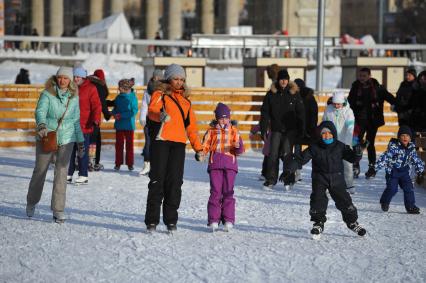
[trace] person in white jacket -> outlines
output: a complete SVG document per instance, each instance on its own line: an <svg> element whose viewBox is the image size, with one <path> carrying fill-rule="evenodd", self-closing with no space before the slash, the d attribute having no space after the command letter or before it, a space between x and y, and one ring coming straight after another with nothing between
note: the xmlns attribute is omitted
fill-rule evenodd
<svg viewBox="0 0 426 283"><path fill-rule="evenodd" d="M348 102L343 91L338 91L334 92L331 100L331 104L327 105L323 117L323 121L331 121L335 125L337 132L337 139L345 144L349 146L353 146L353 135L355 123L354 113L350 107ZM355 190L353 182L353 164L344 160L344 177L347 185L347 189L351 194L355 193Z"/></svg>
<svg viewBox="0 0 426 283"><path fill-rule="evenodd" d="M148 108L154 88L155 82L163 79L163 71L159 69L155 69L151 78L148 83L147 88L144 94L142 99L140 115L139 119L140 123L144 128L145 143L143 148L142 155L144 158L144 168L140 171L139 175L148 175L150 168L150 159L149 148L150 144L149 127L149 123L147 123Z"/></svg>

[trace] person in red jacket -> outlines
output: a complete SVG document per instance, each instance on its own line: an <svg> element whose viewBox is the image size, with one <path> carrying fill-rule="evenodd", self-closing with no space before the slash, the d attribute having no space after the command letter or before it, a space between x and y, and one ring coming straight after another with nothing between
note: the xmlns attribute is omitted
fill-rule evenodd
<svg viewBox="0 0 426 283"><path fill-rule="evenodd" d="M88 184L88 172L89 156L88 156L90 140L91 135L96 127L99 127L101 120L101 115L102 107L96 87L93 83L86 79L87 71L81 67L75 67L73 70L74 82L78 85L79 95L80 117L80 125L84 136L85 142L84 140L85 153L82 158L78 157L78 166L79 176L75 181L76 184ZM75 145L70 161L68 171L67 182L72 183L72 177L76 168L75 161L77 148Z"/></svg>

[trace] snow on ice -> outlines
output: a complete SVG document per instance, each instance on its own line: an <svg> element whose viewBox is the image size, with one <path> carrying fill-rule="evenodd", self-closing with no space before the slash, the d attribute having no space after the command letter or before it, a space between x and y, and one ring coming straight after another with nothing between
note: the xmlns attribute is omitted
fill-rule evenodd
<svg viewBox="0 0 426 283"><path fill-rule="evenodd" d="M68 219L64 224L55 224L52 220L50 205L53 171L49 170L43 196L32 220L25 216L26 194L34 164L34 148L0 150L0 282L403 282L426 282L426 276L426 218L426 191L419 188L415 190L417 204L423 212L419 215L409 215L405 213L401 191L395 196L388 213L382 212L378 201L384 187L384 177L381 171L374 180L356 179L357 193L352 197L359 211L359 221L369 232L363 239L346 228L334 203L330 202L324 233L319 241L312 240L309 231L312 225L309 219L310 165L303 169L301 182L291 191L285 192L281 183L272 191L264 191L258 177L263 157L258 153L250 152L240 158L235 193L237 204L235 229L230 233L219 231L212 234L206 225L206 208L209 195L209 181L205 165L195 162L192 152L187 154L181 206L179 212L178 232L172 236L168 235L164 225L159 225L158 232L148 235L143 222L146 202L148 178L138 176L138 170L114 172L114 147L104 146L102 157L106 170L89 174L89 186L68 186L66 212ZM141 169L142 159L136 158L136 169ZM366 159L361 166L366 169Z"/></svg>

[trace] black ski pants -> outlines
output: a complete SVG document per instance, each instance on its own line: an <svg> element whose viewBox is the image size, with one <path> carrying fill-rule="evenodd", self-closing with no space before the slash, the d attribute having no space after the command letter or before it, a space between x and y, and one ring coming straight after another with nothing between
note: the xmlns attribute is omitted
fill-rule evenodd
<svg viewBox="0 0 426 283"><path fill-rule="evenodd" d="M151 161L150 162L150 174L149 172L150 181L148 185L148 193L145 220L145 225L154 224L158 225L160 220L161 204L163 207L163 221L165 225L176 224L178 220L178 209L180 205L181 197L181 188L183 181L185 154L185 144L176 142L153 140L150 146Z"/></svg>
<svg viewBox="0 0 426 283"><path fill-rule="evenodd" d="M353 204L350 196L346 189L346 184L343 172L339 173L333 173L329 174L313 173L312 176L312 192L310 198L310 211L311 221L326 223L326 212L328 204L328 199L326 193L327 188L331 197L334 201L337 209L341 211L343 220L346 224L350 224L356 222L358 217L356 208Z"/></svg>
<svg viewBox="0 0 426 283"><path fill-rule="evenodd" d="M375 164L376 160L375 139L377 134L378 128L370 123L366 122L363 122L359 124L360 129L359 136L359 140L360 142L364 140L364 135L366 135L366 139L369 143L368 147L367 148L369 164ZM359 163L354 165L359 167Z"/></svg>

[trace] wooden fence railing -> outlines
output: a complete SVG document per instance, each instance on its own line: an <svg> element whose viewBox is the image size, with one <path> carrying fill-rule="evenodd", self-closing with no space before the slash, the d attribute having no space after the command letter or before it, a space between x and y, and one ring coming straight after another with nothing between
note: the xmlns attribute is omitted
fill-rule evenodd
<svg viewBox="0 0 426 283"><path fill-rule="evenodd" d="M265 88L194 88L190 98L197 117L200 135L204 134L210 121L214 118L213 111L218 102L223 102L229 105L232 111L232 118L238 121L238 126L247 149L258 149L263 146L259 136L250 137L249 133L250 129L260 119L260 109L265 92ZM43 89L43 85L0 85L0 147L11 147L34 146L35 142L35 133L34 110L40 93ZM390 138L395 136L398 129L396 114L390 111L389 105L385 103L385 115L386 125L380 128L376 140L377 148L379 152L384 150ZM114 122L112 118L109 122L103 121L101 125L103 144L115 144L115 137ZM326 102L331 93L323 93L316 96L319 106L319 120L321 120ZM143 127L137 122L137 128L135 132L135 147L142 147L144 143ZM140 104L145 87L136 87L137 96ZM113 99L117 94L117 88L111 87L109 99Z"/></svg>

